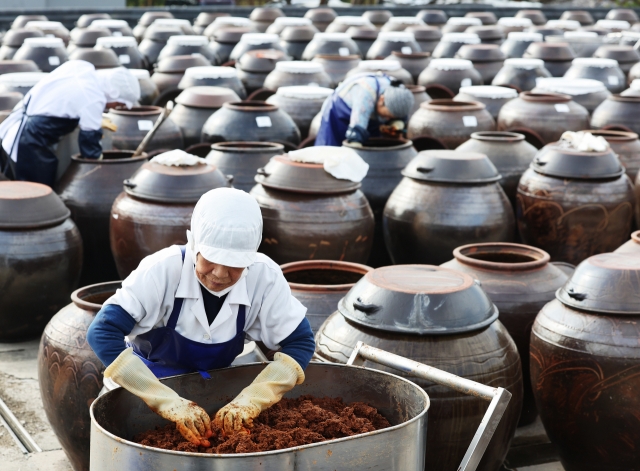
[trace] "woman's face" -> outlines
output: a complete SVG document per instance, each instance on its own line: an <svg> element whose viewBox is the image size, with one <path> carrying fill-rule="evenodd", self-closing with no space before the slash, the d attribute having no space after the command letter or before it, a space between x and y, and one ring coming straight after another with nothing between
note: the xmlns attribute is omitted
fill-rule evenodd
<svg viewBox="0 0 640 471"><path fill-rule="evenodd" d="M385 106L384 97L382 94L378 99L376 107L376 109L378 116L380 116L384 118L390 119L394 118L393 114L391 113L389 109Z"/></svg>
<svg viewBox="0 0 640 471"><path fill-rule="evenodd" d="M240 278L245 268L240 268L230 267L210 262L203 257L198 252L196 259L196 264L195 268L198 279L205 287L212 291L219 292L234 285Z"/></svg>

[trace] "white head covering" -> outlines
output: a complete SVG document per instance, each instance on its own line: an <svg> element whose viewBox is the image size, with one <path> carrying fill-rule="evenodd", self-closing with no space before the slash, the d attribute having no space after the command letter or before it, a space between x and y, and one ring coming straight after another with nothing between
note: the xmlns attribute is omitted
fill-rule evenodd
<svg viewBox="0 0 640 471"><path fill-rule="evenodd" d="M126 108L131 108L140 98L140 87L138 79L127 69L123 67L95 70L102 89L107 97L107 102L117 102L125 104Z"/></svg>
<svg viewBox="0 0 640 471"><path fill-rule="evenodd" d="M218 188L205 193L199 200L194 209L191 222L191 231L187 231L188 243L195 258L199 252L209 262L237 268L245 268L251 265L256 259L258 247L261 241L263 222L260 208L255 198L243 191L230 188Z"/></svg>

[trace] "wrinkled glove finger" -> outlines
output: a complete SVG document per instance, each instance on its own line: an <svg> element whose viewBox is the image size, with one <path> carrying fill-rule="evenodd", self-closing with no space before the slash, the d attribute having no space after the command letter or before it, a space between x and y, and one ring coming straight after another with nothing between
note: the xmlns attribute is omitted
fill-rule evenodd
<svg viewBox="0 0 640 471"><path fill-rule="evenodd" d="M223 429L226 434L229 435L233 435L235 432L235 416L234 412L228 410L224 416L224 425Z"/></svg>
<svg viewBox="0 0 640 471"><path fill-rule="evenodd" d="M206 433L205 429L204 424L201 418L199 416L195 418L194 417L193 423L195 427L198 432L200 437L204 438Z"/></svg>
<svg viewBox="0 0 640 471"><path fill-rule="evenodd" d="M199 441L203 438L198 430L195 425L193 419L189 418L184 418L183 423L194 435Z"/></svg>
<svg viewBox="0 0 640 471"><path fill-rule="evenodd" d="M215 429L224 431L224 418L226 413L226 409L223 408L218 411L215 416L213 422L213 426Z"/></svg>
<svg viewBox="0 0 640 471"><path fill-rule="evenodd" d="M201 444L201 439L198 437L188 428L181 422L176 422L176 427L177 429L185 439L194 444L199 445Z"/></svg>
<svg viewBox="0 0 640 471"><path fill-rule="evenodd" d="M209 416L205 411L201 416L201 419L203 423L205 431L204 434L205 438L210 438L213 434L213 432L211 426L211 420Z"/></svg>

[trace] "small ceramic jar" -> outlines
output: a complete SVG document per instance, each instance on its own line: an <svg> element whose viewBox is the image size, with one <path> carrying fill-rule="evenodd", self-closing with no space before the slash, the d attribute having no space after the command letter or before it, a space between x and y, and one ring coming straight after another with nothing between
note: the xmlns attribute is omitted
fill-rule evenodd
<svg viewBox="0 0 640 471"><path fill-rule="evenodd" d="M492 85L501 86L506 86L514 88L519 91L530 91L535 87L537 78L542 77L551 77L549 71L544 68L544 62L540 59L510 58L504 61L503 68L497 74L491 83Z"/></svg>
<svg viewBox="0 0 640 471"><path fill-rule="evenodd" d="M527 49L523 55L524 58L535 58L544 60L545 68L555 77L562 77L571 66L573 59L575 59L575 55L569 45L563 42L556 43L534 42Z"/></svg>
<svg viewBox="0 0 640 471"><path fill-rule="evenodd" d="M432 53L442 37L442 33L437 27L431 26L410 26L405 31L413 33L415 39L423 52Z"/></svg>
<svg viewBox="0 0 640 471"><path fill-rule="evenodd" d="M472 26L467 28L466 33L477 34L483 44L494 44L501 45L504 41L506 36L503 30L500 26L494 25Z"/></svg>
<svg viewBox="0 0 640 471"><path fill-rule="evenodd" d="M122 66L129 69L145 69L149 66L144 57L140 52L135 37L124 36L122 37L98 37L96 40L96 47L97 49L101 48L113 50Z"/></svg>

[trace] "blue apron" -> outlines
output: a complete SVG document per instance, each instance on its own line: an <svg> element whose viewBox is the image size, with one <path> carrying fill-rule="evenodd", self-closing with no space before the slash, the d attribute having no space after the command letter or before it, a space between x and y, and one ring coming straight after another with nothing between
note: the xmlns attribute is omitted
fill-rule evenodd
<svg viewBox="0 0 640 471"><path fill-rule="evenodd" d="M324 108L320 127L315 140L315 146L341 146L345 138L350 123L352 110L342 98L338 94L339 89L354 82L363 78L361 74L346 81L334 92L330 98L330 102ZM367 127L370 137L375 137L380 135L379 127L381 123L377 120L370 119ZM379 82L376 80L377 89L376 94L378 98L380 87ZM378 78L376 75L367 75L372 76Z"/></svg>
<svg viewBox="0 0 640 471"><path fill-rule="evenodd" d="M216 369L228 367L244 348L244 334L246 307L240 304L236 324L236 335L228 341L215 344L204 344L187 338L176 332L175 328L183 305L183 298L175 298L174 304L167 326L153 329L146 333L137 336L129 345L157 377L160 378L198 371L206 379L210 378L206 370ZM181 247L183 263L185 255L185 246Z"/></svg>

